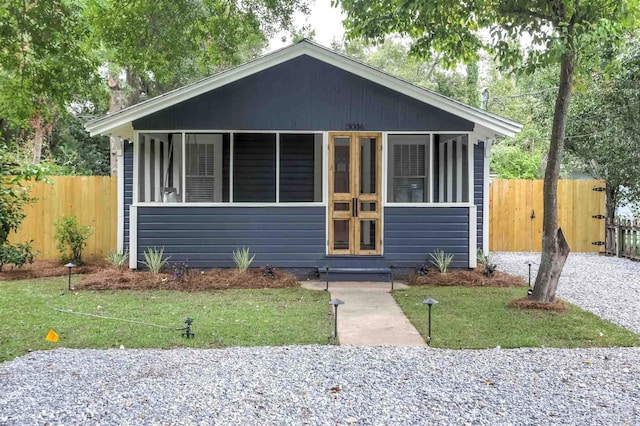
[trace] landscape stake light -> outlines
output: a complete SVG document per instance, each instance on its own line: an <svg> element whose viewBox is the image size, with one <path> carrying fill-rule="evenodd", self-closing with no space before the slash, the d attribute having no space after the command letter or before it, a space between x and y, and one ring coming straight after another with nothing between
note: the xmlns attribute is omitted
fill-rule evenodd
<svg viewBox="0 0 640 426"><path fill-rule="evenodd" d="M345 302L341 300L336 298L337 299L333 299L328 303L334 306L334 338L337 338L338 334L337 327L337 318L338 306L344 304Z"/></svg>
<svg viewBox="0 0 640 426"><path fill-rule="evenodd" d="M71 272L72 268L76 266L76 265L70 262L65 265L64 266L68 268L68 290L70 291L72 290L71 285Z"/></svg>
<svg viewBox="0 0 640 426"><path fill-rule="evenodd" d="M438 303L439 302L431 298L429 298L422 301L423 304L427 304L428 306L428 336L426 341L427 345L430 345L431 339L431 313L432 307L433 305Z"/></svg>
<svg viewBox="0 0 640 426"><path fill-rule="evenodd" d="M534 263L533 261L529 260L528 259L525 263L527 266L528 264L528 284L529 288L527 292L527 293L529 296L533 294L531 287L531 268Z"/></svg>
<svg viewBox="0 0 640 426"><path fill-rule="evenodd" d="M324 291L328 291L329 281L329 266L327 265L326 264L324 268L325 270L325 275L326 285Z"/></svg>

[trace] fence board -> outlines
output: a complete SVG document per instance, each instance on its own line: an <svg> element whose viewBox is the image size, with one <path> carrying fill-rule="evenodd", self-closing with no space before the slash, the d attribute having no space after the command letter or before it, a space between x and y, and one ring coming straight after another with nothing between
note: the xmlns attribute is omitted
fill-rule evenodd
<svg viewBox="0 0 640 426"><path fill-rule="evenodd" d="M34 248L40 251L39 259L58 259L60 255L56 248L54 223L63 216L75 215L81 225L88 225L92 227L93 232L88 241L84 256L89 257L104 257L112 250L116 250L117 240L117 184L116 177L102 176L57 176L49 178L53 183L37 182L32 186L31 195L39 200L25 208L26 217L19 231L10 237L11 242L20 242L34 240Z"/></svg>
<svg viewBox="0 0 640 426"><path fill-rule="evenodd" d="M497 180L493 179L490 189L490 251L542 251L543 200L543 180ZM593 187L605 187L604 180L561 180L558 184L558 209L559 223L573 252L601 252L605 247L591 244L597 241L605 241L605 221L591 216L605 214L605 193L593 191Z"/></svg>

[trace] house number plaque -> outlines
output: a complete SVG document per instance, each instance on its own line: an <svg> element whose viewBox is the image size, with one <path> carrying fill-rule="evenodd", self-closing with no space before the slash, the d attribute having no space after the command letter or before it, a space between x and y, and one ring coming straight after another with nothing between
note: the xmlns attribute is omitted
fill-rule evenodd
<svg viewBox="0 0 640 426"><path fill-rule="evenodd" d="M360 131L365 130L365 128L364 124L360 123L346 123L346 130L353 131Z"/></svg>

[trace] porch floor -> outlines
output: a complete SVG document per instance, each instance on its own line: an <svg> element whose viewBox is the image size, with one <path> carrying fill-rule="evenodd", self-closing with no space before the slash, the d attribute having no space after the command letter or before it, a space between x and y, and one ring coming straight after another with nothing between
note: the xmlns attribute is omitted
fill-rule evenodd
<svg viewBox="0 0 640 426"><path fill-rule="evenodd" d="M384 345L397 346L425 346L425 342L413 325L411 324L390 294L390 284L377 282L330 282L329 289L332 299L338 298L346 303L338 307L338 337L340 345L361 346L380 346ZM321 291L325 289L325 282L309 281L302 284L304 288ZM407 288L404 284L396 283L393 288Z"/></svg>

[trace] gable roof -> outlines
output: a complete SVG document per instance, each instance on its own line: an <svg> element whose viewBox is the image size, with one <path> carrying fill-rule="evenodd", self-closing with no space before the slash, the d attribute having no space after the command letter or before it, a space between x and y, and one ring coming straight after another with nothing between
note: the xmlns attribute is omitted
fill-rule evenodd
<svg viewBox="0 0 640 426"><path fill-rule="evenodd" d="M470 121L476 124L475 131L487 137L512 136L521 131L522 125L513 121L449 98L406 81L305 39L297 43L252 60L241 65L187 85L124 109L87 122L85 127L91 135L104 134L113 134L114 136L131 137L133 132L132 123L133 121L249 76L300 56L306 55L367 79L395 91Z"/></svg>

